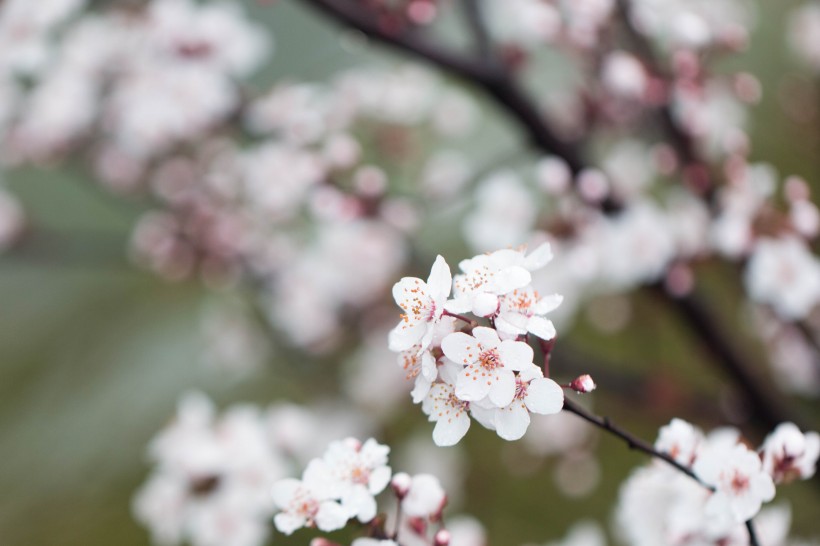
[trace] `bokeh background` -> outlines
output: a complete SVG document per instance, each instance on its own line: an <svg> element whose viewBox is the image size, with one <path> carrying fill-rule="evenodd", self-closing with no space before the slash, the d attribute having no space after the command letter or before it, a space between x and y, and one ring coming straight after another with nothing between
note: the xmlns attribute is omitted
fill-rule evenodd
<svg viewBox="0 0 820 546"><path fill-rule="evenodd" d="M150 470L144 455L147 442L173 415L179 395L191 389L203 390L223 407L240 400L266 405L277 400L304 401L335 390L339 363L350 358L349 350L315 358L278 344L250 379L237 379L208 366L207 346L203 342L203 311L232 297L192 282L169 283L135 267L126 255L131 229L146 204L106 195L79 166L67 169L27 168L6 173L7 186L22 200L33 226L23 244L0 257L0 543L4 546L125 546L150 544L148 532L131 517L131 498ZM623 302L604 298L580 313L574 329L560 340L574 350L563 361L560 350L553 365L560 374L584 365L577 355L619 364L616 370L602 370L594 406L650 439L675 414L708 428L722 423L736 410L732 397L693 340L648 292L630 296L632 321L626 330L610 336L589 324ZM601 438L597 449L600 481L587 495L570 499L557 488L550 463L475 427L465 442L466 479L462 510L479 518L487 527L491 544L507 545L556 539L575 521L586 517L608 523L621 480L645 460L610 438ZM797 1L758 2L759 20L748 52L727 62L757 75L763 84L763 99L752 111L753 157L774 163L781 173L795 173L814 183L820 179L820 86L791 59L784 41L785 14ZM246 9L272 32L276 43L275 57L255 80L260 88L283 79L326 80L335 70L364 62L397 63L404 58L364 44L293 2L281 0L268 6L246 1ZM470 148L477 158L499 150L514 149L519 137L491 106L481 101L480 128ZM728 325L740 323L740 287L731 284L719 266L706 271L704 288ZM814 485L805 482L781 491L792 503L796 535L817 534L818 494ZM420 250L416 274L422 273L438 252L453 263L469 254L457 237L444 230L430 230ZM409 430L429 434L429 426L409 401L392 421L388 434L395 436ZM545 59L543 78L560 80L562 73ZM290 539L274 536L275 544L305 544L307 533ZM753 359L759 352L753 339L742 339L745 350ZM803 404L816 421L820 415L816 403ZM611 372L611 389L602 381ZM642 381L651 369L654 380Z"/></svg>

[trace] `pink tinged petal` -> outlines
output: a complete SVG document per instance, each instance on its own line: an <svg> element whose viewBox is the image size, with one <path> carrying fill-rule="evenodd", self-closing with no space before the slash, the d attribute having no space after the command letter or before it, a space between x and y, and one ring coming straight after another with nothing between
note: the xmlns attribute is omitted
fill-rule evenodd
<svg viewBox="0 0 820 546"><path fill-rule="evenodd" d="M300 480L288 478L274 483L271 489L271 494L273 501L277 507L284 509L290 504L291 500L302 485Z"/></svg>
<svg viewBox="0 0 820 546"><path fill-rule="evenodd" d="M483 370L479 365L470 365L460 372L456 381L455 390L456 397L462 400L469 401L474 401L483 399L489 393L494 382L492 375Z"/></svg>
<svg viewBox="0 0 820 546"><path fill-rule="evenodd" d="M528 317L519 313L508 311L501 311L495 322L496 328L501 332L515 336L527 333L530 320Z"/></svg>
<svg viewBox="0 0 820 546"><path fill-rule="evenodd" d="M500 345L498 349L499 355L505 367L512 370L519 371L533 364L534 353L532 348L527 343L508 340L504 340Z"/></svg>
<svg viewBox="0 0 820 546"><path fill-rule="evenodd" d="M382 466L373 470L370 475L369 484L369 492L375 495L383 491L389 482L392 476L391 468L387 466Z"/></svg>
<svg viewBox="0 0 820 546"><path fill-rule="evenodd" d="M530 272L519 266L512 266L503 269L497 272L494 277L493 283L493 292L499 295L503 295L525 286L530 283L532 278Z"/></svg>
<svg viewBox="0 0 820 546"><path fill-rule="evenodd" d="M543 243L525 257L524 266L527 270L534 271L540 269L547 265L552 260L553 256L550 245L549 243Z"/></svg>
<svg viewBox="0 0 820 546"><path fill-rule="evenodd" d="M555 381L545 378L539 378L531 381L527 388L527 394L524 400L525 405L531 412L546 415L558 413L562 409L564 400L564 394L562 389Z"/></svg>
<svg viewBox="0 0 820 546"><path fill-rule="evenodd" d="M482 351L489 349L495 348L501 343L498 334L494 329L485 327L477 327L473 329L472 335L480 343Z"/></svg>
<svg viewBox="0 0 820 546"><path fill-rule="evenodd" d="M292 534L296 530L304 526L306 522L306 518L298 515L286 512L282 512L275 515L274 519L274 523L277 529L282 533L288 535Z"/></svg>
<svg viewBox="0 0 820 546"><path fill-rule="evenodd" d="M394 352L400 352L408 350L421 341L427 330L425 323L418 323L410 325L402 321L390 332L388 337L389 345L389 349Z"/></svg>
<svg viewBox="0 0 820 546"><path fill-rule="evenodd" d="M458 414L438 420L434 429L433 436L434 443L438 446L443 447L454 445L460 441L468 431L470 424L470 419L465 411Z"/></svg>
<svg viewBox="0 0 820 546"><path fill-rule="evenodd" d="M411 392L411 396L414 404L417 404L422 402L430 391L432 384L432 382L426 379L421 375L416 377L415 385Z"/></svg>
<svg viewBox="0 0 820 546"><path fill-rule="evenodd" d="M512 371L500 369L495 372L495 380L490 387L489 394L489 398L492 403L499 407L503 407L508 405L512 402L515 395L515 377Z"/></svg>
<svg viewBox="0 0 820 546"><path fill-rule="evenodd" d="M392 291L394 299L399 306L405 311L412 309L421 301L422 304L431 302L428 286L420 279L412 277L404 277L398 282L394 284ZM408 312L407 316L409 321L414 322L422 318L412 313Z"/></svg>
<svg viewBox="0 0 820 546"><path fill-rule="evenodd" d="M558 294L551 294L553 295L546 296L540 299L536 304L533 310L535 314L544 315L558 308L564 300L563 296Z"/></svg>
<svg viewBox="0 0 820 546"><path fill-rule="evenodd" d="M427 380L431 382L437 378L438 372L435 358L433 356L429 351L425 351L421 357L421 375Z"/></svg>
<svg viewBox="0 0 820 546"><path fill-rule="evenodd" d="M327 501L320 504L319 509L315 517L315 521L318 528L323 531L329 532L343 528L346 524L349 518L348 513L339 503L331 501Z"/></svg>
<svg viewBox="0 0 820 546"><path fill-rule="evenodd" d="M498 409L495 414L495 424L498 435L505 440L512 441L520 439L525 434L530 423L530 416L525 406L521 403L517 401L508 407Z"/></svg>
<svg viewBox="0 0 820 546"><path fill-rule="evenodd" d="M347 511L348 517L356 517L360 522L365 523L370 521L375 517L377 509L376 503L372 494L363 486L358 485L348 489L343 496L341 500L342 507Z"/></svg>
<svg viewBox="0 0 820 546"><path fill-rule="evenodd" d="M447 357L454 362L461 365L467 365L477 360L479 356L480 352L477 340L471 336L461 332L455 332L445 337L442 341L441 349Z"/></svg>
<svg viewBox="0 0 820 546"><path fill-rule="evenodd" d="M498 296L488 293L480 293L474 298L471 311L476 315L482 317L487 317L495 314L498 309L499 303Z"/></svg>
<svg viewBox="0 0 820 546"><path fill-rule="evenodd" d="M470 410L472 417L484 427L490 430L495 430L494 418L495 416L496 408L492 407L483 407L475 403L471 403Z"/></svg>
<svg viewBox="0 0 820 546"><path fill-rule="evenodd" d="M438 255L431 269L427 282L430 294L434 301L441 304L448 298L452 287L452 277L450 269L443 257Z"/></svg>
<svg viewBox="0 0 820 546"><path fill-rule="evenodd" d="M551 321L539 316L534 316L529 319L527 330L540 338L547 341L553 339L556 335L555 327Z"/></svg>

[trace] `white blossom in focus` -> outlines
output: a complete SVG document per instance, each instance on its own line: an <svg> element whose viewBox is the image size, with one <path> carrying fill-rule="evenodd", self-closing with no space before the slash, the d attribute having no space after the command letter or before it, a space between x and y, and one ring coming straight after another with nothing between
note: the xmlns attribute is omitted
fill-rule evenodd
<svg viewBox="0 0 820 546"><path fill-rule="evenodd" d="M405 277L393 286L393 296L396 302L404 311L401 322L392 330L389 337L390 349L394 351L401 351L406 350L418 343L422 349L429 345L433 337L435 326L440 320L444 311L444 305L450 294L452 286L452 278L449 267L442 257L438 256L432 267L430 274L426 282L417 278Z"/></svg>

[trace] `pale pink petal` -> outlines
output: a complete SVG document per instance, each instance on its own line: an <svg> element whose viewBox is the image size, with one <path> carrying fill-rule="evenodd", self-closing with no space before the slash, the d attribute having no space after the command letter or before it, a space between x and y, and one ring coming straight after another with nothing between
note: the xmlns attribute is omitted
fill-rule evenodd
<svg viewBox="0 0 820 546"><path fill-rule="evenodd" d="M551 294L553 295L546 296L540 299L536 304L533 310L535 314L542 315L551 312L560 306L564 299L562 295L556 294Z"/></svg>
<svg viewBox="0 0 820 546"><path fill-rule="evenodd" d="M346 524L349 518L348 513L340 504L330 501L322 502L315 517L315 521L318 528L323 531L329 532L343 528Z"/></svg>
<svg viewBox="0 0 820 546"><path fill-rule="evenodd" d="M494 329L485 327L477 327L473 329L472 336L480 343L482 351L495 348L501 343L498 334Z"/></svg>
<svg viewBox="0 0 820 546"><path fill-rule="evenodd" d="M287 507L298 489L302 486L302 482L298 479L283 479L273 484L271 491L272 498L276 506L283 509Z"/></svg>
<svg viewBox="0 0 820 546"><path fill-rule="evenodd" d="M417 323L410 325L402 320L388 335L389 349L394 352L401 352L409 349L420 342L427 331L426 323Z"/></svg>
<svg viewBox="0 0 820 546"><path fill-rule="evenodd" d="M455 393L458 398L462 400L469 401L481 400L490 392L493 382L490 377L480 366L474 365L470 365L462 370L458 376L455 387Z"/></svg>
<svg viewBox="0 0 820 546"><path fill-rule="evenodd" d="M495 274L493 285L493 291L499 295L502 295L523 287L530 283L532 278L530 272L522 267L517 266L513 266L504 269Z"/></svg>
<svg viewBox="0 0 820 546"><path fill-rule="evenodd" d="M496 377L489 389L489 398L492 403L499 407L504 407L511 403L515 395L515 376L511 370L498 369L496 372Z"/></svg>
<svg viewBox="0 0 820 546"><path fill-rule="evenodd" d="M526 406L531 412L545 415L558 413L563 408L564 394L562 388L553 380L545 378L537 378L530 382L527 389L527 394L524 400Z"/></svg>
<svg viewBox="0 0 820 546"><path fill-rule="evenodd" d="M498 435L502 438L509 441L518 440L525 434L530 422L530 418L529 413L522 403L516 402L507 407L503 408L497 410L495 416L495 424Z"/></svg>
<svg viewBox="0 0 820 546"><path fill-rule="evenodd" d="M495 321L496 328L501 332L515 336L527 333L527 328L529 324L529 318L519 313L507 311L501 311Z"/></svg>
<svg viewBox="0 0 820 546"><path fill-rule="evenodd" d="M449 359L458 364L467 365L476 361L480 353L478 341L473 337L461 332L455 332L445 337L442 341L441 349Z"/></svg>
<svg viewBox="0 0 820 546"><path fill-rule="evenodd" d="M529 319L528 327L529 332L544 340L552 340L556 335L556 329L551 321L539 316L534 316Z"/></svg>
<svg viewBox="0 0 820 546"><path fill-rule="evenodd" d="M436 302L443 302L449 296L452 286L452 277L450 269L443 257L438 255L431 269L427 282L430 295Z"/></svg>
<svg viewBox="0 0 820 546"><path fill-rule="evenodd" d="M464 436L468 430L470 425L470 419L465 411L450 417L441 419L437 422L433 432L433 439L435 444L442 447L451 446L459 442Z"/></svg>
<svg viewBox="0 0 820 546"><path fill-rule="evenodd" d="M534 271L542 268L548 264L552 260L553 256L550 245L549 243L543 243L525 257L524 263L524 267L530 271Z"/></svg>
<svg viewBox="0 0 820 546"><path fill-rule="evenodd" d="M277 529L282 533L288 535L292 534L296 530L304 526L307 520L302 516L297 515L287 512L282 512L275 515L274 519L274 523Z"/></svg>
<svg viewBox="0 0 820 546"><path fill-rule="evenodd" d="M532 348L527 343L508 340L504 340L498 348L498 352L505 367L512 370L519 371L528 366L533 364L534 353Z"/></svg>

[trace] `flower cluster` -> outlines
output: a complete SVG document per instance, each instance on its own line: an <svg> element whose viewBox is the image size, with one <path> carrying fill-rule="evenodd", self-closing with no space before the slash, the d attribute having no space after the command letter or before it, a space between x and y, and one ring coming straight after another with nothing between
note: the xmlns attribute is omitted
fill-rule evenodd
<svg viewBox="0 0 820 546"><path fill-rule="evenodd" d="M442 514L448 499L438 479L431 474L419 474L412 476L402 472L392 475L387 459L390 448L370 439L363 443L353 438L330 443L322 457L311 460L306 467L301 480L289 478L278 481L273 485L272 496L278 512L274 518L275 527L281 532L289 535L303 527L314 527L328 533L343 528L353 518L370 525L371 536L355 539L353 546L394 546L398 544L417 544L421 546L447 546L451 541L451 533L442 526ZM387 533L384 519L376 521L378 509L376 498L388 485L399 507L399 519L393 522L393 532ZM329 546L335 544L320 537L311 543ZM431 526L438 523L438 531Z"/></svg>
<svg viewBox="0 0 820 546"><path fill-rule="evenodd" d="M326 443L328 438L340 433L362 433L362 416L345 411L278 404L265 410L249 405L236 405L218 416L212 402L202 393L192 393L182 397L174 420L153 439L149 447L149 458L155 466L151 475L134 498L133 510L137 519L148 527L155 543L167 545L186 543L192 546L211 546L215 544L234 546L260 546L268 541L270 522L276 507L269 494L273 484L291 473L294 462L302 463L315 455Z"/></svg>
<svg viewBox="0 0 820 546"><path fill-rule="evenodd" d="M504 249L462 261L459 265L461 272L453 278L448 265L441 256L437 257L427 281L412 277L404 277L393 287L393 297L404 312L399 323L389 334L390 349L400 353L399 362L415 380L412 398L436 425L433 434L435 444L442 446L454 445L465 435L470 425L470 416L506 440L520 439L529 427L531 413L552 414L559 412L563 405L563 391L559 385L544 375L542 369L533 363L534 351L526 341L531 334L542 341L550 341L557 333L546 315L560 305L562 297L556 294L542 297L531 285L532 272L543 268L552 257L549 245L544 244L528 254L523 250ZM491 327L479 325L459 313L469 313L488 320Z"/></svg>
<svg viewBox="0 0 820 546"><path fill-rule="evenodd" d="M802 434L792 423L782 424L766 438L758 452L752 451L742 442L738 431L728 428L716 430L707 435L687 422L676 419L660 430L655 447L681 464L692 469L700 484L660 461L636 471L622 487L617 513L620 532L629 543L638 545L663 544L699 545L748 544L745 523L760 512L762 504L771 501L775 495L775 485L796 478L809 478L814 474L820 449L820 437L815 433ZM772 544L782 543L773 539Z"/></svg>

